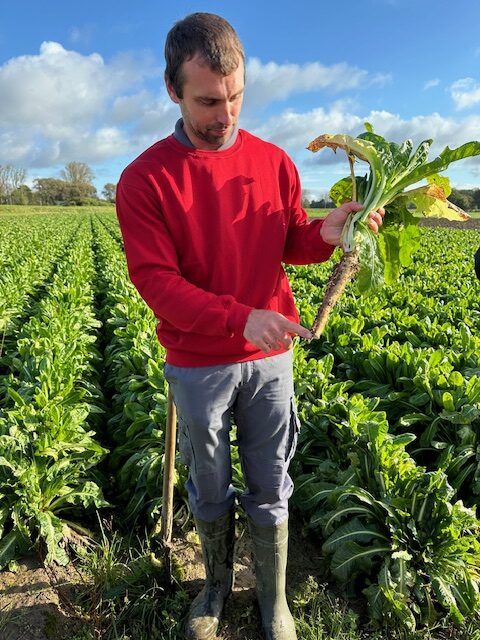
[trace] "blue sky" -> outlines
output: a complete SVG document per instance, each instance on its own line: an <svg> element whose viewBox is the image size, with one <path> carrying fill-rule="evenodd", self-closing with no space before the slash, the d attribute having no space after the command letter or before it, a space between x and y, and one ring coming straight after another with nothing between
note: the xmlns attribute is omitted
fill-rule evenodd
<svg viewBox="0 0 480 640"><path fill-rule="evenodd" d="M480 137L480 7L474 0L349 0L342 2L267 0L234 2L202 1L85 0L75 3L54 0L39 2L17 0L0 5L0 163L26 168L29 182L37 177L58 176L60 169L71 160L89 163L96 175L95 184L100 192L105 182L116 182L123 167L152 143L172 132L179 108L170 101L163 86L163 47L166 34L175 21L196 10L221 14L232 23L244 44L247 60L247 87L240 125L284 148L297 164L304 188L313 196L324 194L334 182L348 172L343 157L326 150L314 155L304 149L310 140L323 133L360 134L367 119L379 133L393 141L433 139L432 155L448 145L452 147ZM456 187L480 187L480 159L469 159L446 171Z"/></svg>

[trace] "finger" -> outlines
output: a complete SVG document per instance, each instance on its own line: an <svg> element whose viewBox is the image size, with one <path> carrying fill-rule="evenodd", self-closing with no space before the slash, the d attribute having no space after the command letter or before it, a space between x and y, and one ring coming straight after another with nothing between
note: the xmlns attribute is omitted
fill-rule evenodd
<svg viewBox="0 0 480 640"><path fill-rule="evenodd" d="M383 222L383 215L378 212L370 212L368 220L368 225L373 231L377 232L380 225L381 226Z"/></svg>
<svg viewBox="0 0 480 640"><path fill-rule="evenodd" d="M286 331L290 334L297 335L305 339L309 340L312 338L312 334L310 330L306 328L299 324L288 321L285 327Z"/></svg>

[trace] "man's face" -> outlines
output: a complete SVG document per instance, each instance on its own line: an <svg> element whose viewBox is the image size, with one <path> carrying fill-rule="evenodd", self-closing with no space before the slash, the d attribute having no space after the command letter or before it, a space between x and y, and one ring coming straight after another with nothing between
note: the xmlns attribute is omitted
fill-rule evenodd
<svg viewBox="0 0 480 640"><path fill-rule="evenodd" d="M171 98L175 103L179 104L183 119L185 132L195 147L205 150L216 150L229 140L237 123L243 100L244 84L244 66L242 60L234 72L225 76L211 70L198 55L182 64L183 80L183 97L179 98L171 85L167 81L167 89Z"/></svg>

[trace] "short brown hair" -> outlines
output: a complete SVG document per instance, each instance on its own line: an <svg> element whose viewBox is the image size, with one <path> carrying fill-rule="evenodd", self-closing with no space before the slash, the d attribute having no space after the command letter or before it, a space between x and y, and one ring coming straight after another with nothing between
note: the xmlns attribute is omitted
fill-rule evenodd
<svg viewBox="0 0 480 640"><path fill-rule="evenodd" d="M237 69L239 63L245 59L243 47L234 29L224 18L210 13L198 12L189 15L175 24L167 35L165 46L165 56L166 62L165 77L171 84L178 98L183 98L183 78L181 67L184 62L199 54L211 69L223 75L228 75Z"/></svg>

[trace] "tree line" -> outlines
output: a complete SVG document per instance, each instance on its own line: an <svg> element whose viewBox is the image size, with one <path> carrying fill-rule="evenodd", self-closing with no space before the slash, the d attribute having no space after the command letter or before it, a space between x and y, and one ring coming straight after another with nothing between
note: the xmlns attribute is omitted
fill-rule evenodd
<svg viewBox="0 0 480 640"><path fill-rule="evenodd" d="M116 185L112 183L105 183L102 192L103 200L98 196L96 188L93 183L95 177L90 167L86 163L71 161L60 172L59 177L35 178L32 188L26 184L26 171L11 165L0 165L0 204L37 205L76 205L99 204L104 202L115 203L115 195Z"/></svg>

